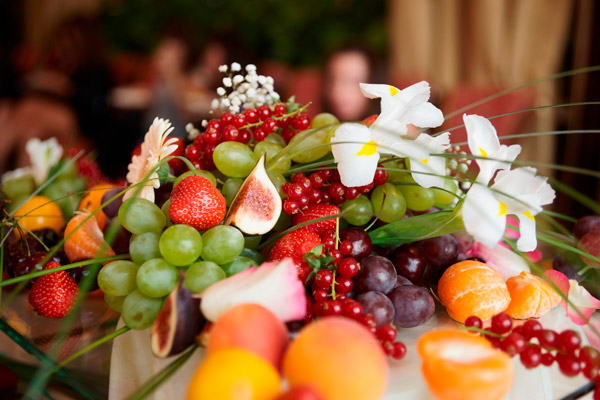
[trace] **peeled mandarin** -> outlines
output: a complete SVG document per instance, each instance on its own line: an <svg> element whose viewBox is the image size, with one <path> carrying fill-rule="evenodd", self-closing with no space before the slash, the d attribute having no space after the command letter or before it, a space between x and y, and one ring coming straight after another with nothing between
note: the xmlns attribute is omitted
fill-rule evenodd
<svg viewBox="0 0 600 400"><path fill-rule="evenodd" d="M102 198L105 193L116 186L109 184L99 184L101 185L96 185L90 188L82 198L78 206L78 210L87 213L92 213L102 205ZM97 222L100 229L104 228L106 217L105 213L100 209L94 216Z"/></svg>
<svg viewBox="0 0 600 400"><path fill-rule="evenodd" d="M504 312L508 314L511 318L519 319L538 318L546 314L552 308L561 302L561 297L551 286L542 279L530 273L523 271L517 276L510 277L506 283L511 299L509 306Z"/></svg>
<svg viewBox="0 0 600 400"><path fill-rule="evenodd" d="M477 316L484 321L505 310L510 302L510 295L505 282L498 272L486 264L471 260L466 260L454 264L445 271L438 284L438 295L450 316L457 321L463 323L471 315Z"/></svg>
<svg viewBox="0 0 600 400"><path fill-rule="evenodd" d="M272 365L255 355L245 350L230 347L219 349L208 355L196 370L189 383L187 395L187 399L192 400L273 400L280 392L280 377Z"/></svg>
<svg viewBox="0 0 600 400"><path fill-rule="evenodd" d="M418 352L423 361L422 370L425 379L432 393L440 400L476 400L487 399L491 400L503 398L510 389L514 373L510 357L501 351L494 349L486 339L464 331L452 330L437 330L428 332L421 336L417 345Z"/></svg>
<svg viewBox="0 0 600 400"><path fill-rule="evenodd" d="M276 315L261 305L255 304L242 304L232 308L223 314L212 326L206 347L206 351L208 355L224 347L234 347L246 350L258 356L271 363L276 369L280 369L282 357L288 342L288 331L284 323L279 320Z"/></svg>
<svg viewBox="0 0 600 400"><path fill-rule="evenodd" d="M382 398L386 388L388 373L388 363L379 343L365 327L354 321L340 317L326 317L310 324L301 330L289 346L283 361L283 371L292 389L299 387L311 387L323 398L330 400L373 400Z"/></svg>
<svg viewBox="0 0 600 400"><path fill-rule="evenodd" d="M58 205L48 198L44 196L33 196L15 211L14 217L18 225L21 229L15 229L15 234L20 238L20 231L32 231L47 228L51 229L57 232L61 229L64 223L63 215Z"/></svg>
<svg viewBox="0 0 600 400"><path fill-rule="evenodd" d="M72 262L90 259L97 257L107 257L114 256L115 252L104 240L103 234L94 218L85 219L91 214L83 213L73 216L68 222L64 232L65 242L64 249L68 259Z"/></svg>

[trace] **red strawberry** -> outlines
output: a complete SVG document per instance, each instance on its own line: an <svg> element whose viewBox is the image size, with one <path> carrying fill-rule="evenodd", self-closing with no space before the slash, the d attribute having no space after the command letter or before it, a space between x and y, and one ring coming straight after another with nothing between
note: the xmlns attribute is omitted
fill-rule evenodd
<svg viewBox="0 0 600 400"><path fill-rule="evenodd" d="M168 163L173 174L173 175L177 176L181 174L186 168L186 166L183 160L177 158L173 158L168 161ZM169 156L177 156L184 157L185 151L185 144L183 138L176 138L176 142L177 148Z"/></svg>
<svg viewBox="0 0 600 400"><path fill-rule="evenodd" d="M333 215L340 213L340 209L338 206L330 204L314 204L309 206L304 210L297 213L292 216L292 225L295 225L321 217ZM336 218L330 219L310 224L303 227L319 235L328 230L336 230Z"/></svg>
<svg viewBox="0 0 600 400"><path fill-rule="evenodd" d="M224 197L218 190L208 179L198 176L188 176L182 180L176 185L171 194L171 203L169 207L169 217L175 224L186 224L202 231L207 230L217 225L224 219L226 211L226 202Z"/></svg>
<svg viewBox="0 0 600 400"><path fill-rule="evenodd" d="M37 278L29 294L29 301L33 308L43 316L49 318L60 318L68 315L74 306L79 292L79 288L77 284L66 271L58 271ZM58 267L61 265L53 260L44 266L44 270Z"/></svg>
<svg viewBox="0 0 600 400"><path fill-rule="evenodd" d="M311 251L315 247L321 244L321 239L317 234L304 228L300 228L285 235L276 241L268 257L268 261L273 261L280 260L286 257L291 257L296 262L300 262L304 261L304 254Z"/></svg>

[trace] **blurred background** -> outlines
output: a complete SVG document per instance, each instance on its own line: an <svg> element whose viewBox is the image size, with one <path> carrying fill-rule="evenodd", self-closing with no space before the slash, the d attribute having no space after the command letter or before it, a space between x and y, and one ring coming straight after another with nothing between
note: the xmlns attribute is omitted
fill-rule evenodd
<svg viewBox="0 0 600 400"><path fill-rule="evenodd" d="M447 115L487 96L556 73L600 64L600 4L591 0L419 0L307 0L300 2L269 0L128 0L0 0L0 173L25 164L24 145L30 137L57 137L64 145L94 149L104 172L114 177L124 176L132 150L141 140L154 115L171 119L176 128L175 135L185 136L184 124L205 119L222 77L216 68L234 61L257 64L259 74L272 76L282 100L294 95L298 103L313 102L307 111L312 115L322 111L334 112L341 120L358 120L378 111L378 102L368 101L359 93L357 82L389 83L401 88L425 79L432 85L432 101ZM525 148L519 160L534 161L539 169L595 199L600 199L598 179L561 171L550 164L563 164L600 171L600 141L595 133L564 135L543 135L517 140ZM590 72L536 83L467 110L488 117L535 107L596 100L600 91L600 72ZM600 129L600 108L597 104L518 113L492 120L501 136L532 132ZM590 212L563 196L555 203L557 210L577 217ZM439 131L462 124L462 111L449 118ZM453 130L453 143L467 139L464 129Z"/></svg>

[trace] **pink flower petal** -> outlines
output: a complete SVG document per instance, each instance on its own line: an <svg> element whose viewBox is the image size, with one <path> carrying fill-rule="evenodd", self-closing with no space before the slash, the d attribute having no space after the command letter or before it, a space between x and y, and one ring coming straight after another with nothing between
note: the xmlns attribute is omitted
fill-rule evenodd
<svg viewBox="0 0 600 400"><path fill-rule="evenodd" d="M593 314L589 320L589 323L583 326L582 329L587 338L592 346L600 350L600 338L594 331L591 327L594 327L596 331L600 332L600 314Z"/></svg>
<svg viewBox="0 0 600 400"><path fill-rule="evenodd" d="M505 246L504 244L500 242L492 249L479 242L474 242L470 252L471 255L483 259L490 266L500 273L504 280L506 280L513 276L518 276L523 271L530 272L530 268L524 259Z"/></svg>
<svg viewBox="0 0 600 400"><path fill-rule="evenodd" d="M563 295L568 296L570 285L568 278L562 273L558 271L554 270L548 270L544 272L544 276L556 285L560 293L565 294ZM567 310L567 303L563 297L561 304Z"/></svg>
<svg viewBox="0 0 600 400"><path fill-rule="evenodd" d="M569 280L570 286L568 294L568 299L571 304L568 304L567 311L567 315L575 324L584 325L588 322L593 312L600 307L600 300L595 298L583 287L579 285L577 281L573 280ZM583 314L584 318L579 314ZM577 312L578 309L580 313Z"/></svg>

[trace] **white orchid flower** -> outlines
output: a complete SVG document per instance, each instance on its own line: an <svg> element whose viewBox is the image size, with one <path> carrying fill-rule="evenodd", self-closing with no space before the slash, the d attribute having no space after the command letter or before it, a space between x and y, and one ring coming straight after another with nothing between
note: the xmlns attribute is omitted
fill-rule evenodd
<svg viewBox="0 0 600 400"><path fill-rule="evenodd" d="M43 141L37 138L30 139L26 144L26 150L29 156L31 165L31 172L37 184L40 185L47 179L49 171L52 167L58 164L63 154L63 147L58 143L57 139L53 137L47 140Z"/></svg>
<svg viewBox="0 0 600 400"><path fill-rule="evenodd" d="M165 158L177 149L176 138L168 138L168 136L173 129L169 120L165 120L161 118L155 118L146 135L141 147L141 154L132 156L132 160L128 167L127 181L132 185L136 184L144 180L149 172L154 169L158 162ZM154 190L160 187L159 177L155 170L136 196L154 202L155 199ZM126 192L123 197L126 200L134 195L138 190L134 188Z"/></svg>
<svg viewBox="0 0 600 400"><path fill-rule="evenodd" d="M488 184L497 170L506 170L510 169L512 163L521 151L521 147L518 145L505 146L500 144L495 128L487 119L478 115L470 115L464 114L463 119L468 135L468 145L471 152L474 156L482 157L475 160L480 169L478 176L476 181L483 184Z"/></svg>
<svg viewBox="0 0 600 400"><path fill-rule="evenodd" d="M371 127L356 123L344 123L337 129L331 141L334 158L337 162L342 184L350 187L367 185L373 181L380 154L384 153L410 159L414 180L423 187L444 186L445 159L441 157L432 157L431 154L444 152L449 146L449 132L435 137L422 133L415 141L402 138L407 132L407 124L413 124L420 127L435 127L443 124L443 116L440 110L428 102L429 96L429 84L423 81L404 90L400 90L391 85L369 84L360 84L362 92L369 98L381 98L381 113Z"/></svg>
<svg viewBox="0 0 600 400"><path fill-rule="evenodd" d="M524 167L509 171L499 171L493 185L489 187L480 183L474 184L466 196L462 210L463 220L467 231L478 241L491 248L501 239L506 225L506 215L511 214L516 215L520 223L520 237L517 242L517 249L525 252L535 250L537 243L535 228L535 215L542 211L542 206L552 203L556 193L547 182L547 178L536 176L536 168Z"/></svg>

